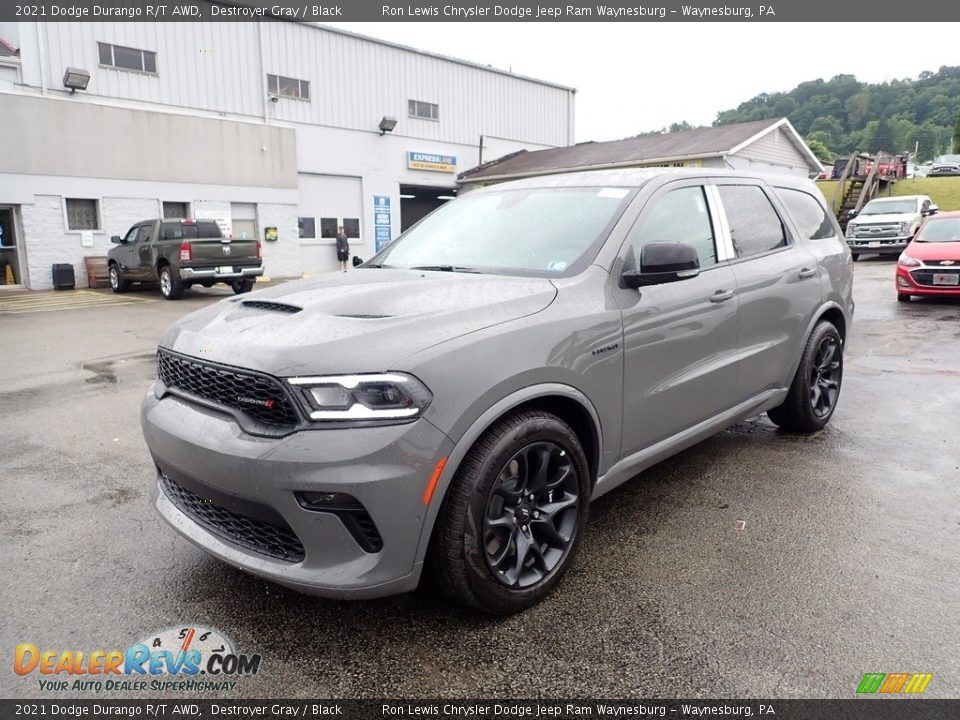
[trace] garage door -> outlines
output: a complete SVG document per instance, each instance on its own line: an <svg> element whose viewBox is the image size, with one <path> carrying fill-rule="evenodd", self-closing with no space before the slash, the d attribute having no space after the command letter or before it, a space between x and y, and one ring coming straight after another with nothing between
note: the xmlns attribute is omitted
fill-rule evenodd
<svg viewBox="0 0 960 720"><path fill-rule="evenodd" d="M302 265L304 272L311 273L323 272L337 269L335 242L338 226L343 225L350 240L352 254L362 254L359 247L362 243L362 180L356 177L300 174L298 178L299 188L299 228Z"/></svg>

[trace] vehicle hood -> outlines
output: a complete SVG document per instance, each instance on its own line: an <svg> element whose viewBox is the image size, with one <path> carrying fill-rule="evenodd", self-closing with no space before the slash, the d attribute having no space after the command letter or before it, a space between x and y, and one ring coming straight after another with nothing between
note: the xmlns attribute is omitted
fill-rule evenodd
<svg viewBox="0 0 960 720"><path fill-rule="evenodd" d="M850 224L859 225L910 222L916 219L921 214L917 211L902 213L889 213L873 215L860 215L851 220Z"/></svg>
<svg viewBox="0 0 960 720"><path fill-rule="evenodd" d="M380 269L358 269L345 273L331 273L314 279L296 281L222 301L185 317L164 332L159 345L181 353L214 362L263 371L277 376L374 372L405 369L396 365L402 358L457 337L541 311L550 305L558 292L549 280L447 272ZM257 306L256 302L281 304L300 311L283 313L283 307Z"/></svg>
<svg viewBox="0 0 960 720"><path fill-rule="evenodd" d="M955 267L960 264L960 242L919 242L915 241L910 243L906 251L909 256L919 260L927 261L932 260L954 260L956 263Z"/></svg>

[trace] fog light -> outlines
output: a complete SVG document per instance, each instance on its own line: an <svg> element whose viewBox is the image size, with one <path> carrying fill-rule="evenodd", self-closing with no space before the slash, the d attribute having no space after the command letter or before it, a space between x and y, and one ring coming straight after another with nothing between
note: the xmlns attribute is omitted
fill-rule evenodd
<svg viewBox="0 0 960 720"><path fill-rule="evenodd" d="M901 276L897 276L897 282L899 286L904 287L910 287L910 285L909 281L905 278Z"/></svg>

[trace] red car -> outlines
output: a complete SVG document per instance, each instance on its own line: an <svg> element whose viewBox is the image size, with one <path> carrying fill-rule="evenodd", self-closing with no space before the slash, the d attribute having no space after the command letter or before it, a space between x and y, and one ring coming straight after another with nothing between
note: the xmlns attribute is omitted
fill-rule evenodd
<svg viewBox="0 0 960 720"><path fill-rule="evenodd" d="M898 262L895 279L898 301L909 302L912 296L947 296L960 297L960 210L929 217L900 256Z"/></svg>

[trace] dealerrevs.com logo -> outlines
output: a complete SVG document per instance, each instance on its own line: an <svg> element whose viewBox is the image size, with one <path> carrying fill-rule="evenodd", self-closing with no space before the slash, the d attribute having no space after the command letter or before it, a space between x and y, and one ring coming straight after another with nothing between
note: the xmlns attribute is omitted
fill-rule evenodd
<svg viewBox="0 0 960 720"><path fill-rule="evenodd" d="M98 692L107 691L233 691L240 677L259 673L261 658L259 654L236 653L232 642L218 630L197 625L162 629L131 645L125 650L47 650L30 643L16 645L13 668L17 675L36 678L40 690L45 692L72 691Z"/></svg>

